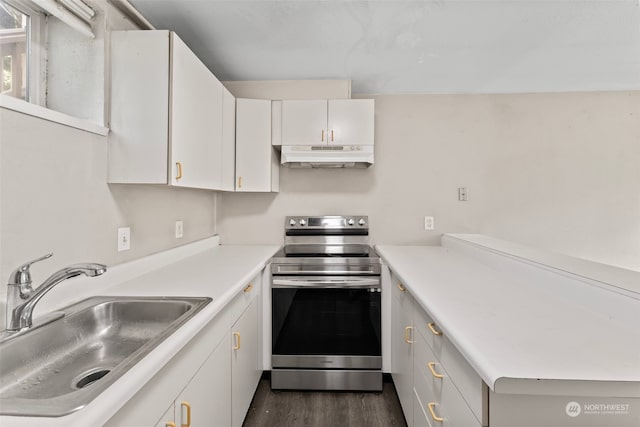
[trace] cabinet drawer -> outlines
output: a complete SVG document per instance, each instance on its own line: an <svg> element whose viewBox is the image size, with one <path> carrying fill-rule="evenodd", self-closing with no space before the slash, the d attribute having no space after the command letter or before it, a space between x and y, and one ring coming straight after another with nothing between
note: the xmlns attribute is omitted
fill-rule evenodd
<svg viewBox="0 0 640 427"><path fill-rule="evenodd" d="M261 278L259 274L250 281L245 285L241 294L240 299L248 306L256 297L260 295L262 286L261 285Z"/></svg>
<svg viewBox="0 0 640 427"><path fill-rule="evenodd" d="M418 392L414 387L414 393L413 398L414 402L413 407L413 427L432 427L429 416L427 414L424 409L424 406L420 400L418 396Z"/></svg>
<svg viewBox="0 0 640 427"><path fill-rule="evenodd" d="M436 400L441 401L443 380L447 374L437 358L422 336L417 333L414 340L414 384L419 394L419 398L424 404L426 410L426 402ZM432 364L433 374L429 366L430 362ZM443 378L439 378L440 374Z"/></svg>
<svg viewBox="0 0 640 427"><path fill-rule="evenodd" d="M420 413L422 413L431 427L481 427L482 423L478 420L449 378L445 373L444 377L439 380L439 384L433 381L431 373L427 376L420 370L415 374L414 391L420 407L419 410L414 406L414 419L415 425L419 425Z"/></svg>
<svg viewBox="0 0 640 427"><path fill-rule="evenodd" d="M233 300L227 305L223 311L230 319L234 319L230 323L228 327L231 327L234 321L239 318L242 313L247 309L251 303L261 292L261 286L260 275L256 275L252 280L245 284L243 290L239 292Z"/></svg>
<svg viewBox="0 0 640 427"><path fill-rule="evenodd" d="M451 342L444 334L440 335L435 335L427 325L434 322L423 310L417 309L415 327L418 332L415 340L427 343L428 349L416 348L416 358L425 356L429 360L420 360L416 359L416 363L427 377L435 378L429 369L428 364L434 362L433 368L436 373L445 375L456 387L478 420L487 422L488 389L474 369L468 363ZM434 381L434 387L440 386L442 382ZM434 330L439 331L437 325L433 325ZM438 388L433 388L436 393Z"/></svg>
<svg viewBox="0 0 640 427"><path fill-rule="evenodd" d="M441 402L433 407L435 415L444 419L443 423L431 422L434 427L441 425L445 427L482 427L482 423L478 419L469 407L449 377L445 376L443 380Z"/></svg>
<svg viewBox="0 0 640 427"><path fill-rule="evenodd" d="M429 424L433 424L433 420L429 414L427 407L429 402L434 402L439 403L441 400L439 396L436 396L433 387L433 383L430 378L425 376L423 372L419 371L416 371L414 377L414 392L422 408L419 410L423 412L428 420ZM438 393L441 394L441 386L438 386ZM418 411L414 411L416 414Z"/></svg>
<svg viewBox="0 0 640 427"><path fill-rule="evenodd" d="M415 328L424 338L428 344L439 357L442 352L444 334L437 323L422 309L416 303L416 308L414 318Z"/></svg>
<svg viewBox="0 0 640 427"><path fill-rule="evenodd" d="M403 307L407 306L408 304L412 304L413 299L408 291L400 279L396 275L392 273L391 276L391 283L392 293L393 297L397 299Z"/></svg>

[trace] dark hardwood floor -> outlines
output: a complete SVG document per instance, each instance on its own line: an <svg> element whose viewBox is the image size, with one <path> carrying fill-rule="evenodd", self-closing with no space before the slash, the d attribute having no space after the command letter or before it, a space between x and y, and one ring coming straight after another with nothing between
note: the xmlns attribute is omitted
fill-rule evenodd
<svg viewBox="0 0 640 427"><path fill-rule="evenodd" d="M271 391L269 379L263 378L258 387L243 425L245 427L343 427L407 427L394 386L391 382L385 381L382 393L368 392L327 392L305 391Z"/></svg>

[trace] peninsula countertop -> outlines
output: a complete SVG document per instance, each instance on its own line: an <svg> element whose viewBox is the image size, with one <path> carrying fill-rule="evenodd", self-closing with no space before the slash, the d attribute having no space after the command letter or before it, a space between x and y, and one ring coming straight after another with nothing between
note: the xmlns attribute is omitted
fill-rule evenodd
<svg viewBox="0 0 640 427"><path fill-rule="evenodd" d="M543 393L553 390L559 393L590 393L600 391L619 396L640 397L640 299L573 279L569 280L562 274L545 272L550 277L543 281L501 271L494 263L484 263L467 253L444 246L400 246L378 245L375 249L423 309L427 311L460 352L494 392Z"/></svg>

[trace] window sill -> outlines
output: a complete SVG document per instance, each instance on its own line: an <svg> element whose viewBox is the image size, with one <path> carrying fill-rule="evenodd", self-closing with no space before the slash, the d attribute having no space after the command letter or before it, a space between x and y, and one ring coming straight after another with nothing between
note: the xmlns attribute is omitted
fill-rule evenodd
<svg viewBox="0 0 640 427"><path fill-rule="evenodd" d="M84 131L103 136L108 136L109 129L86 120L77 118L69 115L48 109L38 105L32 104L22 100L5 95L0 95L0 108L3 108L46 120L57 123Z"/></svg>

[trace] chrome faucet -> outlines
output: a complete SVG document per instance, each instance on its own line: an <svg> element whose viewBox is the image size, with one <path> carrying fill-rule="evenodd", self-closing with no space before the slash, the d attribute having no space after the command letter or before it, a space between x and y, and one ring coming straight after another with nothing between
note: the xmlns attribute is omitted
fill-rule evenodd
<svg viewBox="0 0 640 427"><path fill-rule="evenodd" d="M58 284L70 278L83 274L89 277L93 277L98 276L106 272L106 266L102 264L92 263L85 263L72 265L64 268L54 273L39 286L35 290L31 285L32 283L30 271L30 267L33 263L50 258L54 254L50 253L37 259L24 264L16 269L9 277L6 307L6 327L7 331L15 332L32 326L32 316L34 307L47 292Z"/></svg>

